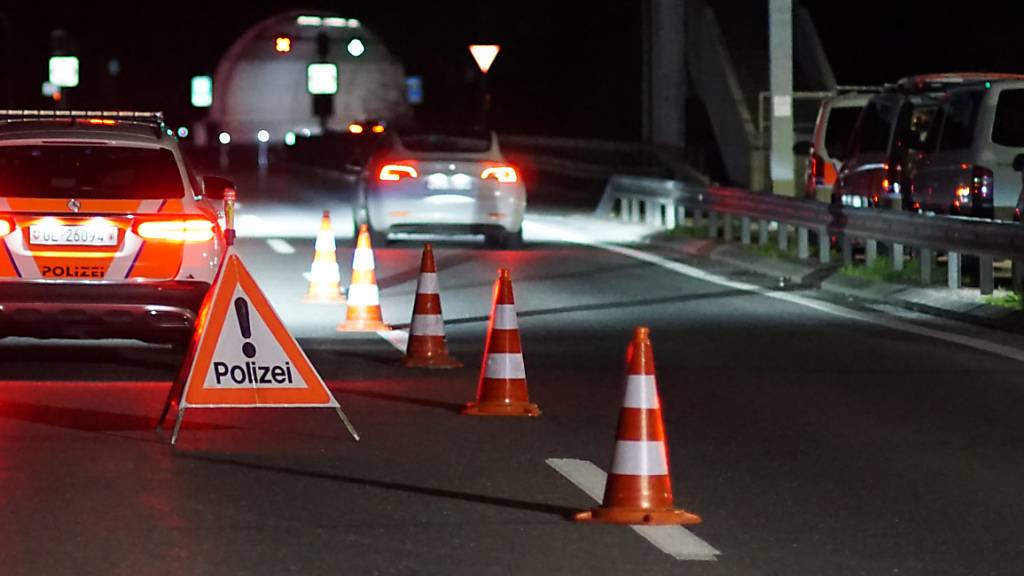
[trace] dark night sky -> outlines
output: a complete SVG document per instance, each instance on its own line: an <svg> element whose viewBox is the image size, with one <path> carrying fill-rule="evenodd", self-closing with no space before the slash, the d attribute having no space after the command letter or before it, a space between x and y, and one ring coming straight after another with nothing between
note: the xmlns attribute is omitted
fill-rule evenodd
<svg viewBox="0 0 1024 576"><path fill-rule="evenodd" d="M636 139L640 131L640 2L627 0L484 2L479 1L259 2L235 3L187 0L160 3L159 13L150 7L157 3L67 2L30 2L22 0L0 4L10 26L3 67L5 83L0 95L16 106L44 106L38 87L45 78L50 29L66 28L77 41L83 67L83 80L104 78L108 59L120 59L123 73L115 80L94 81L80 89L77 104L165 109L172 118L187 119L187 79L193 74L210 73L227 46L250 25L274 13L295 9L328 9L359 19L381 36L406 65L408 74L423 74L429 110L457 110L471 106L474 95L474 66L464 46L473 40L495 40L504 48L491 73L497 127L509 132ZM931 2L867 1L842 3L831 0L806 0L841 84L879 83L919 71L962 69L1024 71L1024 39L1018 18L992 16L1011 4L985 1L947 3Z"/></svg>

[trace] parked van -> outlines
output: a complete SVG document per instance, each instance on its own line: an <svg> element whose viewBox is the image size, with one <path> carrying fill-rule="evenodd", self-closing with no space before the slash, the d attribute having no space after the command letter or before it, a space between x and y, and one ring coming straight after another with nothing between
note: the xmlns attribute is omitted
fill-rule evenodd
<svg viewBox="0 0 1024 576"><path fill-rule="evenodd" d="M871 93L859 92L840 94L824 99L819 108L812 141L798 143L794 148L795 153L807 156L804 191L807 198L814 198L823 202L829 202L841 163L846 154L846 146L861 111L871 97Z"/></svg>
<svg viewBox="0 0 1024 576"><path fill-rule="evenodd" d="M990 218L1010 219L1017 204L1021 184L1019 175L1013 168L1014 157L1024 152L1024 76L972 82L948 91L942 98L936 124L938 128L935 150L915 166L911 179L910 200L913 208L943 214L958 214Z"/></svg>
<svg viewBox="0 0 1024 576"><path fill-rule="evenodd" d="M939 103L931 93L907 92L900 88L891 88L882 93L871 97L861 113L849 142L846 156L840 169L832 195L832 201L846 206L902 208L904 192L912 166L929 152L929 136Z"/></svg>

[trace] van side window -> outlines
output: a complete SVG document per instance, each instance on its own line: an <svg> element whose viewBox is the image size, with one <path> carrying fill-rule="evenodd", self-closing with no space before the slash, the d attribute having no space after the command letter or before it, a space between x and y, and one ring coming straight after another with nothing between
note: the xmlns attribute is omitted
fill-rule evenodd
<svg viewBox="0 0 1024 576"><path fill-rule="evenodd" d="M1001 92L998 99L992 133L992 141L997 144L1014 147L1024 147L1024 89L1008 89Z"/></svg>
<svg viewBox="0 0 1024 576"><path fill-rule="evenodd" d="M953 94L946 106L943 123L941 140L939 146L939 151L969 149L973 142L976 121L983 93L982 91L967 91Z"/></svg>

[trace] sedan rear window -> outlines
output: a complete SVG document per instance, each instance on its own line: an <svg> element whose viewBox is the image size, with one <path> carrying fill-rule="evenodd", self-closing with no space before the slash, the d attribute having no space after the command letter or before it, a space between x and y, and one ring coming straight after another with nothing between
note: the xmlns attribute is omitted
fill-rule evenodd
<svg viewBox="0 0 1024 576"><path fill-rule="evenodd" d="M119 199L154 199L179 198L184 195L184 187L175 157L170 150L96 145L45 145L30 145L0 146L0 196L7 197Z"/></svg>
<svg viewBox="0 0 1024 576"><path fill-rule="evenodd" d="M403 147L411 151L424 152L481 153L489 151L491 147L491 136L489 132L480 130L464 129L466 130L431 130L402 132L398 135Z"/></svg>
<svg viewBox="0 0 1024 576"><path fill-rule="evenodd" d="M992 141L997 144L1013 147L1024 147L1024 89L1014 89L1010 90L1004 90L999 94L992 133Z"/></svg>

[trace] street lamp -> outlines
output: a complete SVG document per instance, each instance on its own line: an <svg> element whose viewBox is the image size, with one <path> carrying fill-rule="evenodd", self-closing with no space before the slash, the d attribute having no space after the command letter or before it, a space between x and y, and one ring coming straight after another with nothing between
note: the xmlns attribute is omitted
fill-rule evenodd
<svg viewBox="0 0 1024 576"><path fill-rule="evenodd" d="M489 113L491 96L488 88L487 79L487 74L500 50L500 45L485 45L475 44L469 46L469 50L472 56L483 76L483 101L481 113L481 122L485 128L489 125Z"/></svg>

